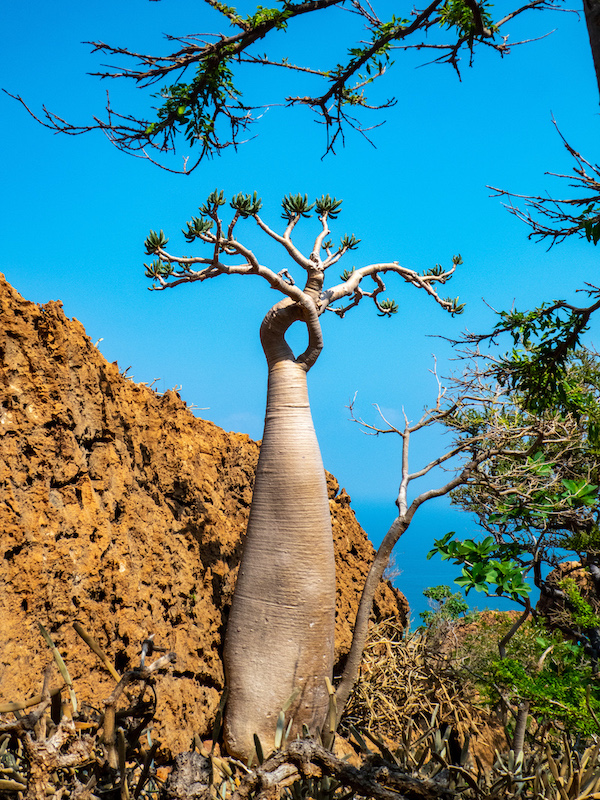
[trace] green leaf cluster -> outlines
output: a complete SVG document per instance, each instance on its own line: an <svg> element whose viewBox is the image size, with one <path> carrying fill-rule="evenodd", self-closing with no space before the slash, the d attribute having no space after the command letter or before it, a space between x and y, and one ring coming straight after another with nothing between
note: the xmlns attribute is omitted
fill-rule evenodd
<svg viewBox="0 0 600 800"><path fill-rule="evenodd" d="M439 10L440 26L448 29L456 28L458 33L462 37L473 37L478 31L478 22L472 8L462 0L446 0ZM482 2L477 5L480 11L482 27L493 31L492 19L490 13L490 3Z"/></svg>
<svg viewBox="0 0 600 800"><path fill-rule="evenodd" d="M161 261L159 258L148 264L144 264L145 270L145 276L148 278L155 279L160 277L165 278L173 274L174 268L171 263Z"/></svg>
<svg viewBox="0 0 600 800"><path fill-rule="evenodd" d="M587 241L596 245L600 239L600 207L592 203L588 205L579 218L581 221L580 227L584 231Z"/></svg>
<svg viewBox="0 0 600 800"><path fill-rule="evenodd" d="M576 626L585 630L588 629L600 628L600 617L594 613L592 608L588 602L584 599L579 590L575 581L571 578L567 577L560 581L559 586L564 591L569 603L572 619Z"/></svg>
<svg viewBox="0 0 600 800"><path fill-rule="evenodd" d="M192 219L186 223L188 229L182 231L187 242L191 243L196 239L201 237L211 229L213 222L202 217L192 217Z"/></svg>
<svg viewBox="0 0 600 800"><path fill-rule="evenodd" d="M340 248L344 250L356 250L361 240L355 237L353 233L350 235L344 235L341 239Z"/></svg>
<svg viewBox="0 0 600 800"><path fill-rule="evenodd" d="M444 274L444 268L440 264L436 264L435 266L430 268L426 270L422 273L424 277L435 276L433 277L438 277ZM439 282L444 282L443 280Z"/></svg>
<svg viewBox="0 0 600 800"><path fill-rule="evenodd" d="M456 620L467 612L469 608L468 604L462 595L457 592L453 593L448 585L438 585L438 586L426 588L422 595L438 604L436 609L432 611L427 610L419 614L423 622L423 624L430 628L434 627L439 623L447 621Z"/></svg>
<svg viewBox="0 0 600 800"><path fill-rule="evenodd" d="M394 314L398 313L399 307L397 303L392 299L388 298L379 302L378 305L379 311L378 316L383 317L389 317Z"/></svg>
<svg viewBox="0 0 600 800"><path fill-rule="evenodd" d="M589 668L585 665L581 648L567 641L560 642L554 641L552 653L544 660L542 669L527 670L519 660L512 658L497 661L490 676L497 685L505 688L522 700L528 700L531 705L531 712L541 721L560 723L570 732L578 732L588 735L597 733L597 725L589 710L586 695L586 688L591 677ZM596 689L589 699L590 706L596 715L600 710L600 700ZM541 642L549 641L542 638Z"/></svg>
<svg viewBox="0 0 600 800"><path fill-rule="evenodd" d="M318 216L322 219L326 214L329 219L336 219L340 212L340 208L343 201L335 198L331 198L329 194L323 195L315 201L315 205Z"/></svg>
<svg viewBox="0 0 600 800"><path fill-rule="evenodd" d="M516 494L508 494L496 504L496 511L489 514L489 522L496 524L512 523L515 530L526 530L531 527L544 527L559 510L595 507L598 501L598 486L592 483L586 478L578 479L563 479L548 486L544 486L538 490L531 490L526 500ZM531 475L551 476L556 468L555 464L544 461L540 464L540 459L545 457L539 452L535 457L528 457L527 463L531 468Z"/></svg>
<svg viewBox="0 0 600 800"><path fill-rule="evenodd" d="M314 207L318 217L321 219L325 218L336 219L340 212L343 201L332 197L328 194L322 195L313 202L309 202L307 194L290 194L283 197L282 204L283 211L282 218L288 221L301 217L308 218L310 212ZM347 249L354 249L358 244L360 240L351 235L350 237L343 237L351 245ZM331 240L323 243L324 248L331 247Z"/></svg>
<svg viewBox="0 0 600 800"><path fill-rule="evenodd" d="M233 100L241 96L233 81L233 74L230 64L231 58L223 48L218 54L208 54L199 60L194 78L190 83L178 83L163 87L159 93L153 96L163 101L157 110L157 121L148 125L144 134L151 140L162 134L168 139L177 127L183 130L186 140L192 145L197 142L210 149L215 145L215 120L219 113Z"/></svg>
<svg viewBox="0 0 600 800"><path fill-rule="evenodd" d="M199 210L203 216L210 216L214 218L218 212L218 208L226 203L223 190L216 189L211 193L210 193L205 203L199 206Z"/></svg>
<svg viewBox="0 0 600 800"><path fill-rule="evenodd" d="M525 407L535 413L558 409L581 416L590 413L597 432L599 425L600 417L596 395L600 382L597 366L593 372L585 368L590 364L579 348L582 336L587 330L587 317L575 314L557 304L543 304L532 312L500 312L500 320L494 328L497 333L508 331L513 339L514 346L511 352L499 361L496 376L501 385L510 387L522 395ZM578 361L581 367L575 368Z"/></svg>
<svg viewBox="0 0 600 800"><path fill-rule="evenodd" d="M308 218L310 212L315 205L315 202L309 203L307 195L298 194L294 195L290 194L285 196L282 201L282 205L283 211L282 218L288 221L288 222L297 217L303 217Z"/></svg>
<svg viewBox="0 0 600 800"><path fill-rule="evenodd" d="M150 232L144 243L146 254L150 255L156 253L160 249L164 249L166 246L169 240L164 234L162 228L159 233L152 230Z"/></svg>
<svg viewBox="0 0 600 800"><path fill-rule="evenodd" d="M587 705L586 690L590 687L589 705L597 716L600 709L600 688L593 679L591 668L583 647L579 644L565 639L559 631L549 631L542 624L528 621L520 627L507 644L508 658L500 659L498 652L498 642L505 637L513 621L502 614L494 615L479 615L475 631L467 634L459 649L460 662L465 667L464 680L470 683L475 677L477 690L483 700L495 707L501 701L515 705L524 700L530 701L530 712L536 719L538 724L572 733L587 735L597 733L597 727Z"/></svg>
<svg viewBox="0 0 600 800"><path fill-rule="evenodd" d="M242 18L238 15L235 7L227 5L219 0L211 0L211 4L215 9L219 11L223 14L228 17L232 24L236 25L235 24L239 25L243 22Z"/></svg>
<svg viewBox="0 0 600 800"><path fill-rule="evenodd" d="M287 21L292 14L292 9L286 9L282 10L275 8L268 8L258 5L254 14L246 17L246 23L251 28L256 28L262 26L266 23L273 23L276 29L287 29Z"/></svg>
<svg viewBox="0 0 600 800"><path fill-rule="evenodd" d="M529 595L531 588L524 580L523 567L514 557L522 554L522 547L516 543L498 543L490 536L478 542L470 539L462 541L453 539L455 532L451 531L439 540L434 540L434 546L427 555L428 560L438 553L443 560L452 560L454 564L463 566L462 575L454 581L468 594L472 589L490 595L506 595L515 600Z"/></svg>
<svg viewBox="0 0 600 800"><path fill-rule="evenodd" d="M253 216L259 212L262 206L262 200L257 195L256 190L252 195L240 193L233 197L230 203L231 207L243 218Z"/></svg>
<svg viewBox="0 0 600 800"><path fill-rule="evenodd" d="M462 314L465 308L466 304L459 302L459 297L454 298L444 298L445 302L447 302L450 306L450 312L453 316Z"/></svg>

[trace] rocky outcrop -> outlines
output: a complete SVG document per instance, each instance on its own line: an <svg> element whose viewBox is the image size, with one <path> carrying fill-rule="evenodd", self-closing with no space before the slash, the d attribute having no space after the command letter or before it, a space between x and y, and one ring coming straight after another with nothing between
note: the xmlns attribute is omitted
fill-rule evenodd
<svg viewBox="0 0 600 800"><path fill-rule="evenodd" d="M596 613L600 610L600 602L594 581L587 565L577 561L565 561L557 564L545 579L550 591L542 594L536 606L536 610L542 615L551 619L555 615L565 611L564 602L558 597L552 595L552 591L560 588L561 581L566 578L573 580L584 598L590 604Z"/></svg>
<svg viewBox="0 0 600 800"><path fill-rule="evenodd" d="M78 320L67 320L58 301L39 306L26 301L0 276L0 637L0 702L26 697L40 692L43 672L52 657L38 630L38 621L47 628L68 664L80 702L98 705L115 684L73 629L76 620L93 635L121 672L139 663L140 643L152 632L156 644L176 652L175 671L160 682L157 718L158 736L174 753L187 748L193 735L208 734L223 688L221 644L251 499L259 445L244 434L228 433L192 414L174 391L161 395L130 381L94 347ZM328 476L337 568L336 656L342 660L349 649L352 623L373 550L351 509L349 496ZM388 584L381 586L376 599L376 617L408 618L406 600Z"/></svg>

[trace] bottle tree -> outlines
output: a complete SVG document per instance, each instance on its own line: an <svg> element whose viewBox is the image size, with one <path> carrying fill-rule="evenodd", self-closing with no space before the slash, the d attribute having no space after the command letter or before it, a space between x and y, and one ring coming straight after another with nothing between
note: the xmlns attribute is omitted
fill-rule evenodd
<svg viewBox="0 0 600 800"><path fill-rule="evenodd" d="M209 246L207 255L175 256L166 249L168 241L163 232L151 232L145 243L147 253L157 257L145 270L155 289L162 290L187 283L200 282L225 274L260 276L282 296L266 313L259 332L268 367L268 385L265 423L246 538L226 634L224 654L228 697L225 715L225 742L230 754L246 759L253 755L256 734L265 748L273 748L280 712L287 707L291 737L303 732L317 733L323 728L328 708L334 656L335 572L329 505L323 465L313 425L307 390L307 374L317 360L324 344L320 318L327 309L341 317L368 297L382 316L390 316L399 310L395 301L383 298L385 273L392 273L431 296L443 309L454 315L463 310L457 299L443 299L436 288L446 283L461 260L457 256L447 271L437 265L422 275L395 262L371 264L344 272L338 281L325 288L325 273L360 242L354 235L344 235L336 247L329 238L329 222L338 216L342 201L326 195L310 204L306 195L287 195L283 200L284 233L276 233L258 216L262 204L257 195L238 194L229 202L233 213L227 225L221 217L224 195L216 190L200 208L200 215L189 220L184 235L189 244L197 240ZM297 284L287 267L278 272L261 264L253 251L235 235L239 221L251 217L268 237L280 244L303 281ZM311 252L305 255L291 238L297 224L314 210L320 223ZM296 321L307 326L308 348L296 356L284 339L287 331Z"/></svg>

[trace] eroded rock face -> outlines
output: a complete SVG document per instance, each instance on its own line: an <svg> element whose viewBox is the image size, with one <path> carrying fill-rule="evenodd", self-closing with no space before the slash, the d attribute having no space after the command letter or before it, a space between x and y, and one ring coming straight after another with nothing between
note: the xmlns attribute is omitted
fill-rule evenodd
<svg viewBox="0 0 600 800"><path fill-rule="evenodd" d="M566 578L573 580L582 596L591 606L594 613L598 614L600 610L600 588L594 581L588 564L577 561L565 561L556 565L545 579L550 589L558 589L561 581ZM554 597L548 592L542 592L539 600L536 606L536 610L545 617L551 626L556 626L568 636L569 630L564 626L565 602L559 597ZM567 611L567 617L571 615Z"/></svg>
<svg viewBox="0 0 600 800"><path fill-rule="evenodd" d="M174 391L161 396L125 378L92 344L78 320L67 320L58 301L40 307L22 299L0 274L0 702L39 693L43 671L52 658L39 633L37 622L46 626L68 664L79 700L99 706L115 684L71 626L77 620L93 635L121 672L139 663L140 643L152 632L156 643L178 654L174 672L160 681L157 736L175 753L187 748L193 735L208 735L223 688L221 645L252 494L253 477L260 447L246 435L225 432L211 422L195 418ZM350 645L351 627L373 550L350 508L350 501L332 476L328 476L336 553L337 587L336 656L343 659ZM408 618L407 601L387 583L378 590L375 616Z"/></svg>

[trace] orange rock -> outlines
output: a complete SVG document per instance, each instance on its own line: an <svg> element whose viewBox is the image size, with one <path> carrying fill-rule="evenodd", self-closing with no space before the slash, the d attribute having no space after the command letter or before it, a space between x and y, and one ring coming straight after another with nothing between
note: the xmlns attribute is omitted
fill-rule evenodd
<svg viewBox="0 0 600 800"><path fill-rule="evenodd" d="M52 658L38 631L38 621L47 628L67 663L79 701L99 708L115 684L71 625L79 620L121 672L139 664L141 642L153 632L156 644L177 652L174 671L159 681L155 736L174 752L187 749L194 735L208 737L223 688L221 645L250 504L259 445L244 434L227 433L210 422L195 417L173 390L161 395L122 376L116 364L109 364L88 338L80 322L66 318L58 301L39 306L25 300L0 276L0 587L0 702L28 697L41 691L43 671ZM338 587L337 602L336 656L343 659L349 647L355 613L373 549L350 508L348 495L328 476L335 542ZM409 613L405 599L387 583L377 592L376 616L398 616L404 623Z"/></svg>

